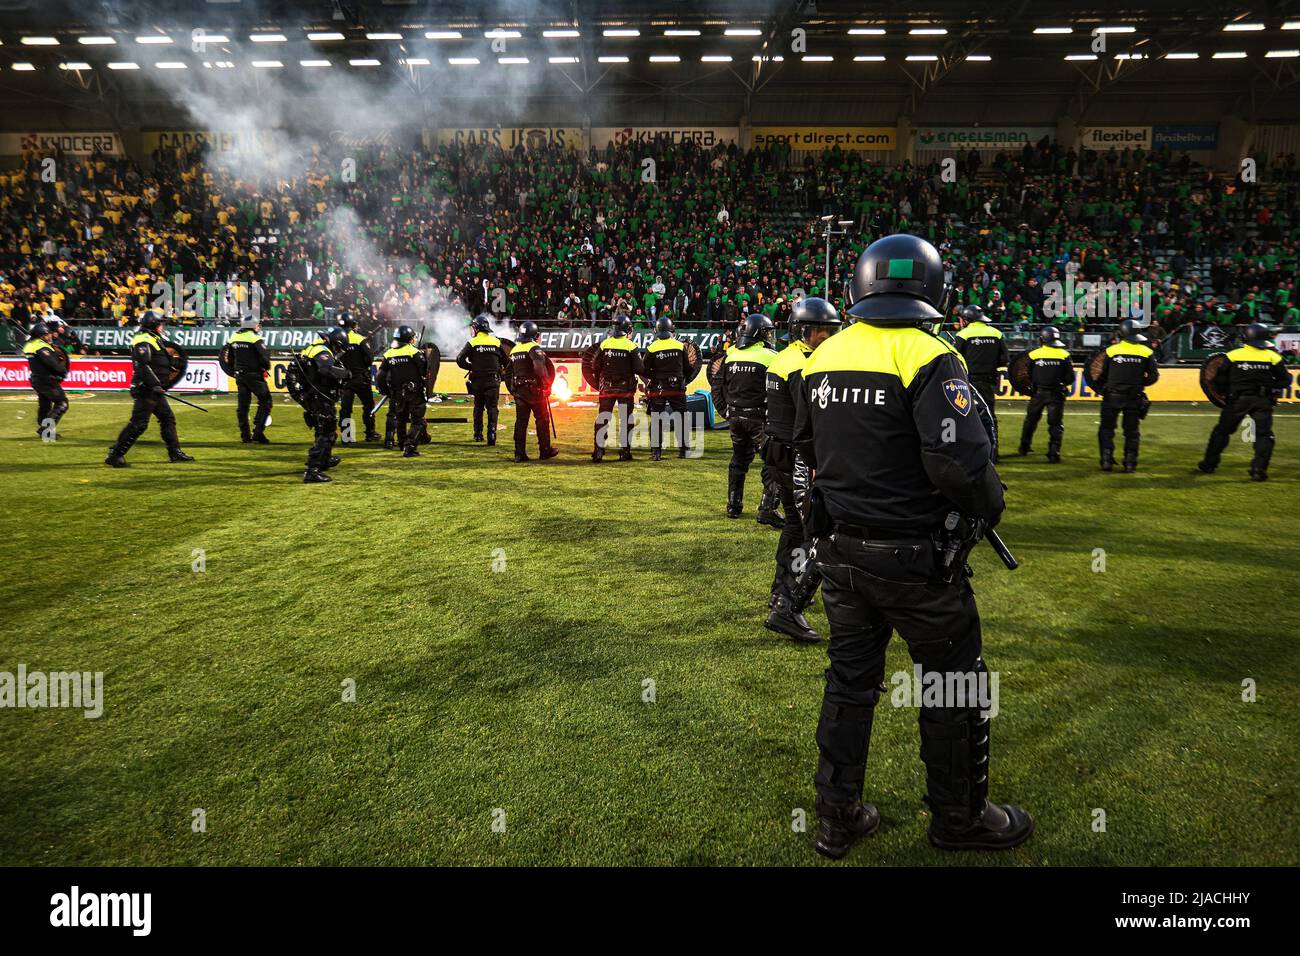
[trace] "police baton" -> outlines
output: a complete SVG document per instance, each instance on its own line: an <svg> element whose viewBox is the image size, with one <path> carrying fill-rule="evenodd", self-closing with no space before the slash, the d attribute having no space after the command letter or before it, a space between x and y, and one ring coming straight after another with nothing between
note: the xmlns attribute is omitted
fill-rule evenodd
<svg viewBox="0 0 1300 956"><path fill-rule="evenodd" d="M996 531L991 528L985 528L984 536L1006 568L1010 571L1014 571L1019 567L1019 563Z"/></svg>
<svg viewBox="0 0 1300 956"><path fill-rule="evenodd" d="M210 410L209 409L188 401L178 396L169 393L165 396L171 399L182 404L206 413Z"/></svg>

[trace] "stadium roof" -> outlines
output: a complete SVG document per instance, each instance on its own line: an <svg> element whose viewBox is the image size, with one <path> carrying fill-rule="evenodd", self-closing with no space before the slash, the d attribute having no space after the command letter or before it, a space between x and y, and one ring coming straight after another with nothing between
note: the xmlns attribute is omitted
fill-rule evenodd
<svg viewBox="0 0 1300 956"><path fill-rule="evenodd" d="M1213 98L1212 111L1300 115L1287 91L1300 76L1300 3L1284 2L1255 6L1176 2L1070 3L1048 0L979 4L934 0L911 7L830 0L782 2L747 0L613 0L377 2L262 0L0 0L0 96L10 103L28 93L75 105L78 90L146 109L161 71L256 71L269 82L289 72L334 69L371 72L382 83L400 73L416 100L435 89L442 100L472 106L499 93L506 72L512 89L526 81L530 95L545 103L655 104L668 111L699 113L801 109L812 123L825 101L877 102L879 115L924 113L933 95L993 98L1011 89L1057 98L1060 113L1083 116L1097 96L1148 97L1155 91Z"/></svg>

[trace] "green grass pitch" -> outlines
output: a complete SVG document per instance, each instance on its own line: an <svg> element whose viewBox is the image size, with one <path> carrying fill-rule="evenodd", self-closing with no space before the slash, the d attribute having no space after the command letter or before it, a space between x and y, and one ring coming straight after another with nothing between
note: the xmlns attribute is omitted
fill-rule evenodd
<svg viewBox="0 0 1300 956"><path fill-rule="evenodd" d="M405 460L374 445L345 448L332 486L300 484L308 435L293 407L276 403L271 448L240 445L230 401L210 401L211 415L177 407L181 437L195 464L168 465L154 425L118 472L100 464L129 407L122 398L75 396L56 446L33 436L35 402L16 394L0 401L0 469L7 503L0 524L0 669L103 671L105 704L99 720L68 709L0 709L0 864L824 864L812 850L814 745L826 646L797 646L762 629L776 533L753 522L758 477L752 475L744 520L723 517L728 435L710 432L703 460L589 464L590 409L559 412L561 459L521 466L509 462L513 409L504 409L497 448L472 444L469 425L438 426L421 459ZM1296 507L1300 470L1300 414L1280 410L1271 482L1246 481L1247 444L1235 439L1217 476L1193 472L1214 418L1208 407L1158 406L1147 420L1140 473L1101 475L1096 466L1096 407L1070 406L1062 465L1034 458L1003 458L1009 508L1000 530L1024 566L1008 574L984 546L973 557L989 666L1000 673L1000 714L993 723L992 796L1028 806L1039 826L1030 844L1002 855L945 855L928 847L915 713L881 704L872 745L867 792L885 818L881 833L849 855L848 864L1299 864ZM1004 449L1014 448L1021 410L1003 403ZM894 641L887 672L911 670L902 642ZM1242 702L1244 680L1257 682L1257 701ZM456 404L431 407L431 415L467 414ZM344 681L355 681L356 702L342 701ZM655 702L643 702L644 680L654 680ZM205 811L206 831L193 830L194 810Z"/></svg>

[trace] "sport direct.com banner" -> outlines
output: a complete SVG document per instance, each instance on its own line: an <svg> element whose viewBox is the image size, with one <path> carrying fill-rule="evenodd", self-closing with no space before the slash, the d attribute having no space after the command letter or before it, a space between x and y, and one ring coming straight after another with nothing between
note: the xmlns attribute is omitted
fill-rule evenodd
<svg viewBox="0 0 1300 956"><path fill-rule="evenodd" d="M131 383L132 363L130 359L73 356L69 373L62 383L65 389L105 391L129 389ZM227 377L216 360L191 359L184 378L171 390L183 392L227 391ZM27 360L14 357L0 358L0 390L30 389L30 372Z"/></svg>
<svg viewBox="0 0 1300 956"><path fill-rule="evenodd" d="M756 126L751 129L752 145L756 148L769 147L778 144L785 144L794 150L823 150L838 146L844 150L867 151L893 151L896 147L897 137L895 127L788 127Z"/></svg>

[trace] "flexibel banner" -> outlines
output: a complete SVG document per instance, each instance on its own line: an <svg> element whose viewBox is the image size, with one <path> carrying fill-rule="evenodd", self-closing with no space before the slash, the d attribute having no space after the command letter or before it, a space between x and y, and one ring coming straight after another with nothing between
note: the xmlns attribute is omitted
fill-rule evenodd
<svg viewBox="0 0 1300 956"><path fill-rule="evenodd" d="M1158 125L1153 127L1152 143L1155 148L1167 147L1175 151L1207 151L1217 149L1217 136L1218 130L1216 126L1182 126Z"/></svg>
<svg viewBox="0 0 1300 956"><path fill-rule="evenodd" d="M707 149L719 145L740 144L740 132L738 127L593 127L590 132L592 147L602 151L612 144L614 147L633 146L645 143L666 143L671 144L691 142Z"/></svg>
<svg viewBox="0 0 1300 956"><path fill-rule="evenodd" d="M53 156L58 151L75 156L86 156L98 152L113 156L124 155L120 136L114 132L23 132L19 133L0 133L0 156L18 156L30 152L45 156Z"/></svg>
<svg viewBox="0 0 1300 956"><path fill-rule="evenodd" d="M1116 149L1121 150L1126 148L1148 150L1152 147L1152 126L1124 126L1088 127L1080 126L1077 130L1080 148L1102 150Z"/></svg>
<svg viewBox="0 0 1300 956"><path fill-rule="evenodd" d="M513 150L517 145L529 149L557 146L573 150L583 149L584 134L580 127L549 128L545 127L488 127L484 128L440 128L437 133L438 145L457 145L469 147L495 146L505 150Z"/></svg>
<svg viewBox="0 0 1300 956"><path fill-rule="evenodd" d="M794 150L822 150L838 146L842 149L860 151L891 151L895 149L897 141L896 129L892 127L792 127L756 126L751 129L752 145L757 149L784 143Z"/></svg>

